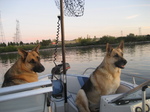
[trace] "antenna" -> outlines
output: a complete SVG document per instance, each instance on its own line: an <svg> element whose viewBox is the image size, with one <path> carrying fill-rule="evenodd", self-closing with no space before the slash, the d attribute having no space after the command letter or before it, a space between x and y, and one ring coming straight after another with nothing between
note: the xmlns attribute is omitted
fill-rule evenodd
<svg viewBox="0 0 150 112"><path fill-rule="evenodd" d="M16 32L14 38L14 42L19 43L21 41L21 37L20 30L19 20L16 20Z"/></svg>
<svg viewBox="0 0 150 112"><path fill-rule="evenodd" d="M142 35L141 31L141 27L139 27L139 35Z"/></svg>
<svg viewBox="0 0 150 112"><path fill-rule="evenodd" d="M121 29L121 38L123 35L123 31Z"/></svg>
<svg viewBox="0 0 150 112"><path fill-rule="evenodd" d="M0 13L0 43L4 43L5 41L5 37L2 24L1 15L1 11Z"/></svg>

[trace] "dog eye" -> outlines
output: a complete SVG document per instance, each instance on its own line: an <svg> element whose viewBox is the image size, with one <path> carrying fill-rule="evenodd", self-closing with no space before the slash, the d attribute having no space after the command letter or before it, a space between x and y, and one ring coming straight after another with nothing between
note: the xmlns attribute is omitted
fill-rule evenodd
<svg viewBox="0 0 150 112"><path fill-rule="evenodd" d="M40 57L37 57L38 61L40 61Z"/></svg>
<svg viewBox="0 0 150 112"><path fill-rule="evenodd" d="M36 63L33 58L29 63Z"/></svg>
<svg viewBox="0 0 150 112"><path fill-rule="evenodd" d="M119 55L117 54L115 54L114 57L119 57Z"/></svg>

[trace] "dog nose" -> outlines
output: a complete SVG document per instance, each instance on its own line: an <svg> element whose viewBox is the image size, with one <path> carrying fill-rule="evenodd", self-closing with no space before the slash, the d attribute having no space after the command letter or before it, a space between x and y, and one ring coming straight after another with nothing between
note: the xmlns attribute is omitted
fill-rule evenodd
<svg viewBox="0 0 150 112"><path fill-rule="evenodd" d="M124 61L124 65L125 64L128 62L124 59L123 63Z"/></svg>
<svg viewBox="0 0 150 112"><path fill-rule="evenodd" d="M45 69L45 67L43 65L41 68L41 71L44 71Z"/></svg>
<svg viewBox="0 0 150 112"><path fill-rule="evenodd" d="M42 64L39 70L39 72L43 72L45 69L45 68Z"/></svg>

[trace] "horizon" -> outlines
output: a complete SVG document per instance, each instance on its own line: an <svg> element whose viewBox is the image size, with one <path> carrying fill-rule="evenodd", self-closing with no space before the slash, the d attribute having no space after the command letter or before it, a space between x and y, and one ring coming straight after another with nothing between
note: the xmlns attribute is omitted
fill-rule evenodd
<svg viewBox="0 0 150 112"><path fill-rule="evenodd" d="M72 40L76 39L80 37L86 38L88 36L92 38L97 37L101 37L107 35L117 37L122 36L126 36L131 33L138 35L148 35L150 31L150 17L149 13L150 7L150 0L131 0L133 1L128 0L124 1L125 0L117 0L109 1L111 0L99 1L89 1L85 0L84 11L84 15L81 17L64 17L65 31L65 40ZM16 20L20 21L19 22L20 28L21 40L25 43L36 42L36 40L40 40L39 41L51 39L52 40L56 38L57 26L57 17L59 14L59 10L55 4L55 0L20 0L22 1L16 0L11 1L9 0L1 0L0 2L1 22L6 42L13 42L13 38L16 31ZM0 42L2 41L0 36Z"/></svg>

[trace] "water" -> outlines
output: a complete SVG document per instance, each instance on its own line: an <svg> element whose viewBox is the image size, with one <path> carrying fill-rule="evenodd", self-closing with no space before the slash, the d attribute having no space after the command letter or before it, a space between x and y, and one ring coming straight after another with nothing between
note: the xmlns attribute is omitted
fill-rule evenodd
<svg viewBox="0 0 150 112"><path fill-rule="evenodd" d="M95 46L97 47L91 47L77 48L79 47L73 48L66 48L66 62L68 62L69 63L71 67L67 72L69 74L83 74L84 70L87 68L96 68L102 61L105 55L105 47ZM124 56L125 58L128 62L124 70L123 68L122 73L129 74L141 77L146 77L144 78L150 79L150 43L145 43L147 44L139 44L133 45L135 44L125 45L124 52ZM0 57L0 82L4 81L3 80L3 76L5 73L19 57L20 56L16 53L12 53L10 54L1 54ZM53 55L54 49L49 49L47 50L41 50L40 53L41 58L41 62L45 67L45 71L39 74L40 75L51 74L51 69L55 66L53 62ZM60 64L62 60L61 49L58 49L56 64ZM132 79L131 77L126 76L122 74L121 77L121 79L125 80L130 82ZM91 73L94 70L92 69L90 70L89 70L85 73L86 75ZM137 78L137 83L140 83L144 80L138 79Z"/></svg>

